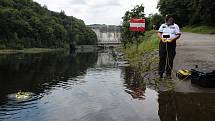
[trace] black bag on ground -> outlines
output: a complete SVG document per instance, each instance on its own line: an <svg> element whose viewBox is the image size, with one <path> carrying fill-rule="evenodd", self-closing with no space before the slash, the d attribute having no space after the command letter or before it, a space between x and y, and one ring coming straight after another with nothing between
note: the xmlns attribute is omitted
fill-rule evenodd
<svg viewBox="0 0 215 121"><path fill-rule="evenodd" d="M191 83L194 84L198 85L202 87L211 88L215 87L215 70L211 71L205 71L201 70L203 71L192 69L191 68L191 73L190 80L191 78Z"/></svg>

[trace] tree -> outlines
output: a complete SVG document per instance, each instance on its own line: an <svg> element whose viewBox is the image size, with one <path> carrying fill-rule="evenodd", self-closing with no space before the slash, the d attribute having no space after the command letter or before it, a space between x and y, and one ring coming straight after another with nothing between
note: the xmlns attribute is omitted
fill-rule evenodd
<svg viewBox="0 0 215 121"><path fill-rule="evenodd" d="M68 47L68 45L75 41L76 43L79 42L79 44L94 44L98 41L95 33L85 25L85 23L81 20L71 16L67 16L64 11L58 12L49 11L46 6L42 6L32 0L1 0L0 3L0 45L2 45L0 48L17 48L36 47L53 48L57 48Z"/></svg>
<svg viewBox="0 0 215 121"><path fill-rule="evenodd" d="M147 29L158 29L159 26L163 23L164 23L164 17L162 15L155 13L157 14L153 14L149 15L148 20L149 18L150 23L149 21L149 27L151 27ZM155 28L152 27L155 26Z"/></svg>
<svg viewBox="0 0 215 121"><path fill-rule="evenodd" d="M200 24L207 25L215 25L214 21L215 19L215 15L214 17L215 11L215 1L213 0L206 0L208 1L202 0L164 0L160 0L157 7L162 15L164 16L167 14L171 14L175 19L180 26L191 25L202 25Z"/></svg>
<svg viewBox="0 0 215 121"><path fill-rule="evenodd" d="M122 42L124 45L125 47L127 43L130 43L134 41L132 40L137 40L137 44L139 43L138 39L139 41L138 37L142 36L145 34L142 32L131 32L129 29L129 20L132 18L145 18L144 10L144 6L142 4L140 5L135 6L132 10L128 11L126 11L124 16L121 18L123 19L121 32L122 36Z"/></svg>

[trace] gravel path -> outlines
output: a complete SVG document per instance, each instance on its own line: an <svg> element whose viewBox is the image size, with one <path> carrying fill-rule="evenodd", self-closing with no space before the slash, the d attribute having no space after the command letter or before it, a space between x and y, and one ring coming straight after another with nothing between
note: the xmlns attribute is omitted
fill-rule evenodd
<svg viewBox="0 0 215 121"><path fill-rule="evenodd" d="M174 61L174 71L176 71L180 69L190 69L195 68L195 65L198 65L199 68L204 69L211 70L215 70L215 35L196 34L192 33L182 33L181 39L177 40L177 44L176 57ZM207 91L210 90L215 91L215 89L206 89L200 88L196 86L191 84L190 81L184 81L177 85L176 90L176 91L185 92Z"/></svg>

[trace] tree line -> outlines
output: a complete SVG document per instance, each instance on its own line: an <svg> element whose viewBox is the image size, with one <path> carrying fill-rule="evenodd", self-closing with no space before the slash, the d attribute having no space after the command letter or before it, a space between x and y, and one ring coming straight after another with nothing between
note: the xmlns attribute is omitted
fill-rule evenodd
<svg viewBox="0 0 215 121"><path fill-rule="evenodd" d="M215 17L215 1L213 0L159 0L158 6L157 6L159 10L162 15L170 14L174 17L177 24L182 27L188 25L198 25L215 26L215 21L214 23Z"/></svg>
<svg viewBox="0 0 215 121"><path fill-rule="evenodd" d="M51 11L47 9L47 6L42 6L32 0L1 0L0 3L0 49L10 48L19 49L36 47L41 48L61 48L68 47L68 45L72 43L81 44L97 44L97 39L96 34L88 27L87 27L83 21L72 16L67 16L64 11L59 12L61 13Z"/></svg>

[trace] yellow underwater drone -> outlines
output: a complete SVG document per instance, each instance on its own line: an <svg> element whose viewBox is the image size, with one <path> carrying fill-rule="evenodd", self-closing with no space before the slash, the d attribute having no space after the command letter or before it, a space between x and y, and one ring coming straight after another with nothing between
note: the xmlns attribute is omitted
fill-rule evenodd
<svg viewBox="0 0 215 121"><path fill-rule="evenodd" d="M195 68L197 69L191 69L191 71L187 70L179 70L176 72L176 76L180 79L183 80L190 79L192 84L194 84L202 87L209 88L215 88L215 70L207 70L201 69Z"/></svg>
<svg viewBox="0 0 215 121"><path fill-rule="evenodd" d="M178 70L176 73L176 77L177 77L181 80L190 79L191 73L189 70L181 69L182 70Z"/></svg>
<svg viewBox="0 0 215 121"><path fill-rule="evenodd" d="M208 70L203 69L203 70L198 68L198 66L197 64L195 69L188 70L184 69L182 69L177 71L176 73L176 77L177 77L181 80L185 80L190 79L192 84L194 84L202 87L209 88L215 88L215 70L210 70L206 69ZM169 59L167 44L169 42L171 42L171 40L166 39L170 37L170 35L163 35L163 38L166 38L165 43L166 41L166 47L167 55L166 62L168 62L168 65L171 69L171 66L170 66L168 61Z"/></svg>

